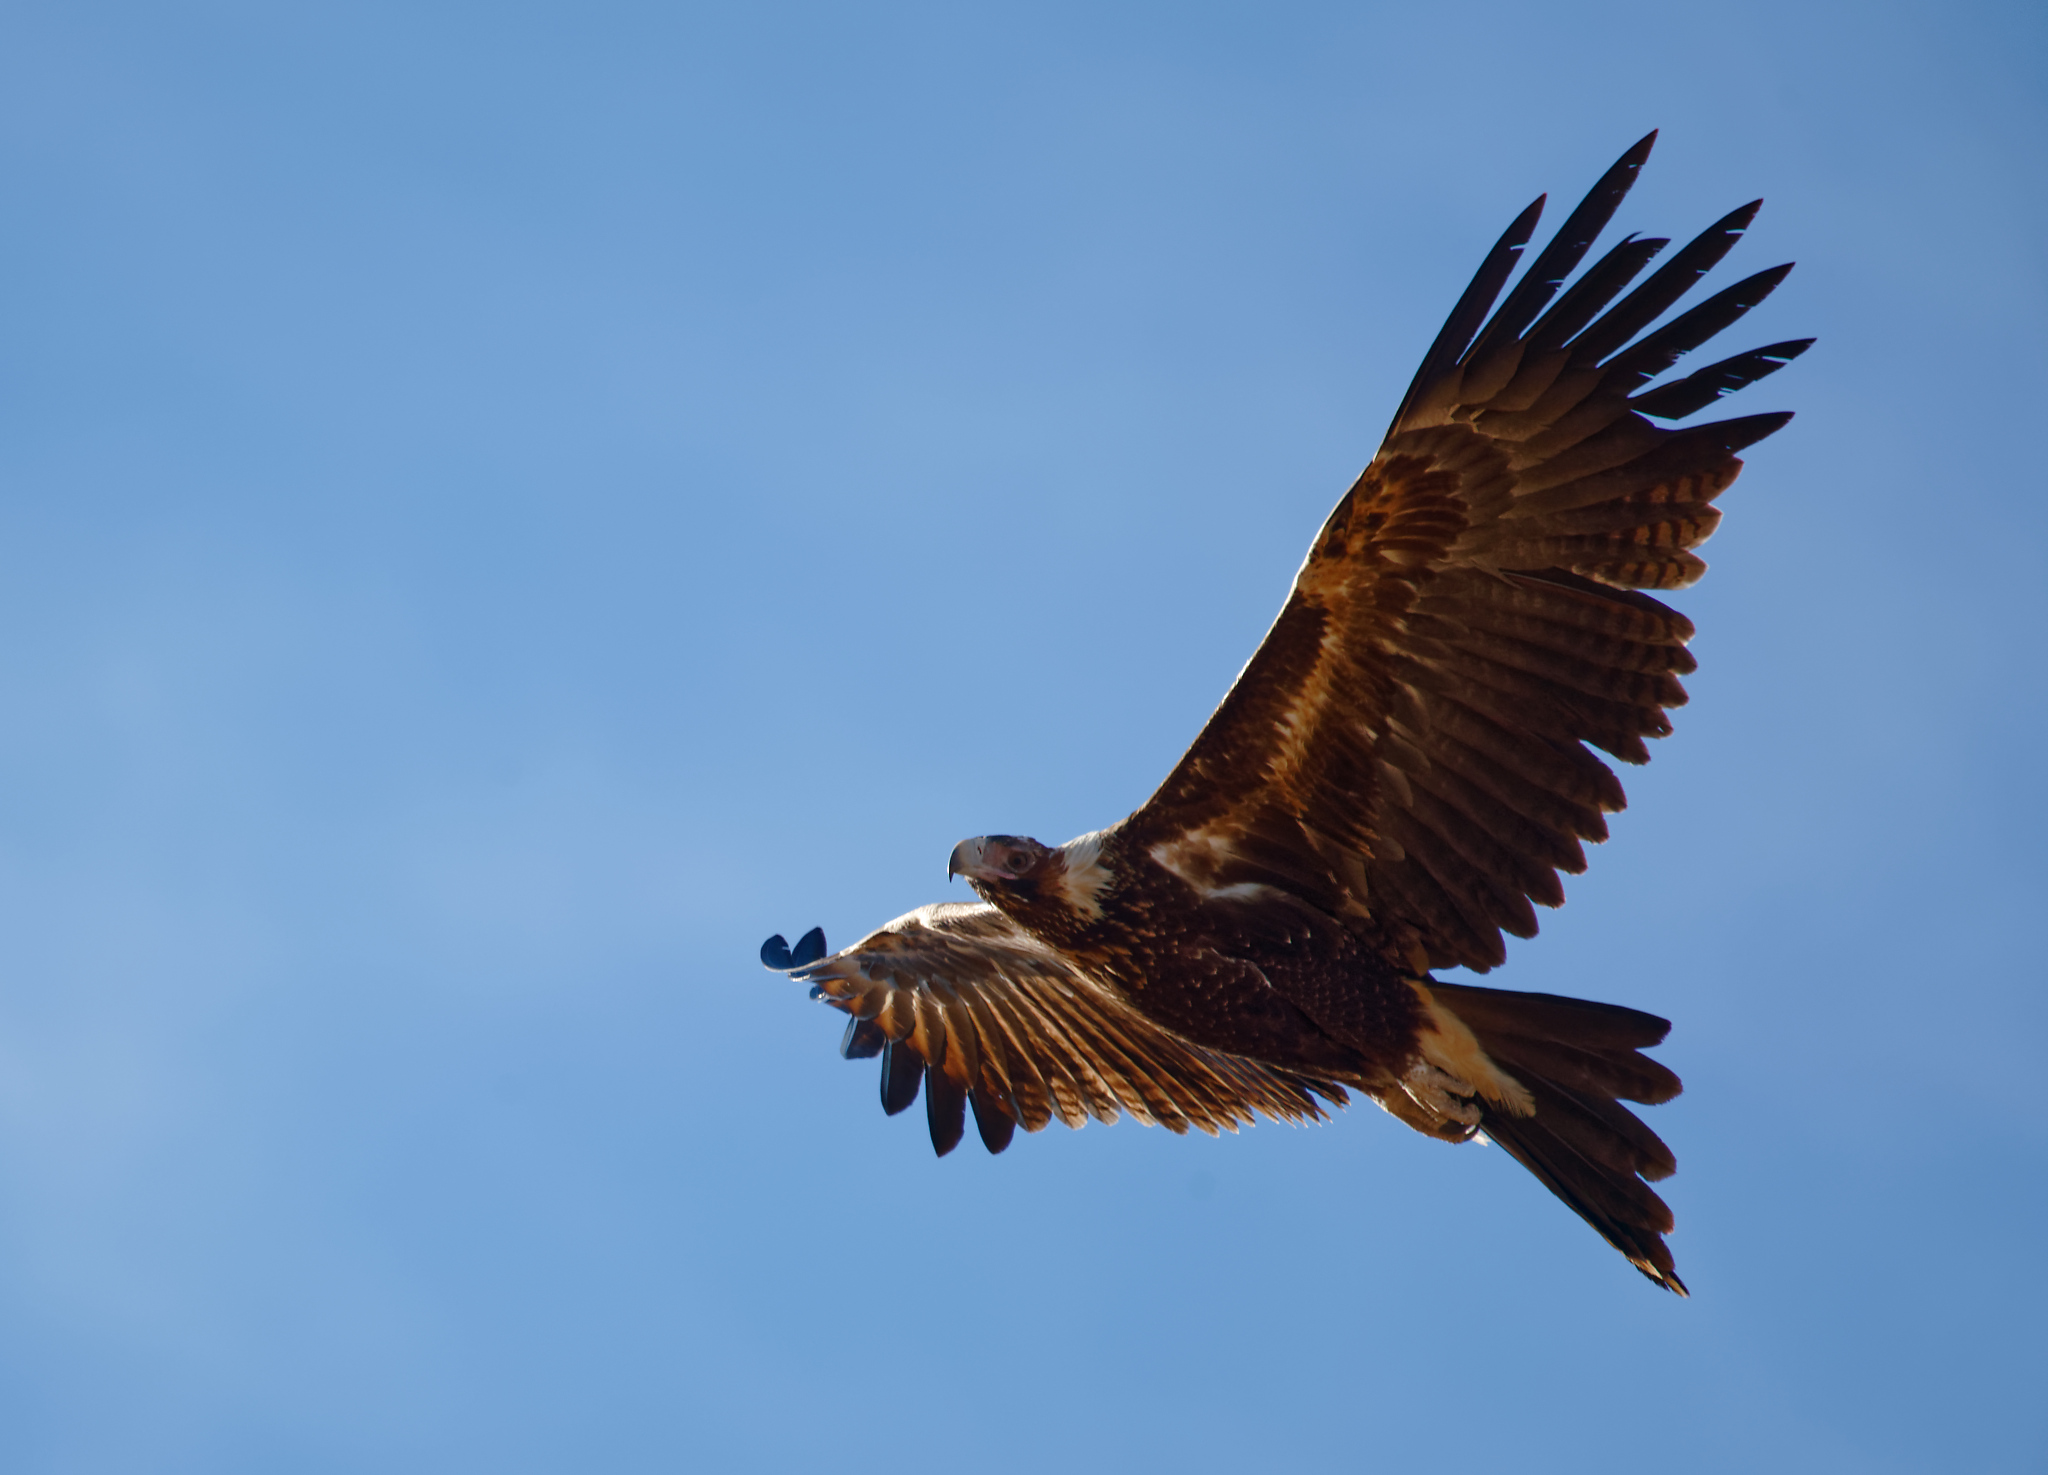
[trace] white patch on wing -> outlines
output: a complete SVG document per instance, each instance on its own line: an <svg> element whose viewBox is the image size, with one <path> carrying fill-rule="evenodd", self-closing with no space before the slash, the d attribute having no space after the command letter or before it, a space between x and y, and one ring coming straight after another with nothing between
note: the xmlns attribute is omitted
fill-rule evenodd
<svg viewBox="0 0 2048 1475"><path fill-rule="evenodd" d="M1205 890L1201 893L1205 900L1235 900L1252 901L1275 893L1275 888L1256 882L1240 882L1229 885Z"/></svg>
<svg viewBox="0 0 2048 1475"><path fill-rule="evenodd" d="M1236 858L1236 850L1228 831L1218 827L1209 827L1154 846L1149 853L1152 859L1190 887L1204 900L1254 901L1277 893L1275 888L1260 882L1238 882L1219 885L1217 878L1229 862Z"/></svg>
<svg viewBox="0 0 2048 1475"><path fill-rule="evenodd" d="M1229 833L1220 827L1206 827L1153 846L1149 852L1151 859L1199 893L1207 894L1212 890L1215 877L1235 853Z"/></svg>
<svg viewBox="0 0 2048 1475"><path fill-rule="evenodd" d="M1074 910L1092 921L1104 915L1100 895L1113 878L1111 870L1101 859L1104 832L1096 831L1076 838L1059 848L1064 862L1058 883L1062 895Z"/></svg>

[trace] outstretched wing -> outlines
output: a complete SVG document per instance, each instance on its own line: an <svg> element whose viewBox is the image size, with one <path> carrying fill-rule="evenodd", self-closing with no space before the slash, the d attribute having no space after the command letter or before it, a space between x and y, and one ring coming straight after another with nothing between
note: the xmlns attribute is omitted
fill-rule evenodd
<svg viewBox="0 0 2048 1475"><path fill-rule="evenodd" d="M1685 417L1795 358L1812 340L1769 345L1652 389L1644 386L1766 297L1790 266L1755 274L1643 335L1740 238L1759 206L1747 205L1717 222L1630 293L1621 294L1668 242L1626 238L1558 295L1648 158L1653 133L1611 168L1489 318L1544 203L1539 197L1495 246L1427 355L1379 453L1324 526L1273 629L1194 744L1156 794L1122 826L1123 835L1204 890L1250 882L1283 885L1354 921L1403 966L1488 968L1504 960L1501 932L1534 935L1533 903L1561 904L1560 873L1584 870L1583 841L1605 839L1603 813L1624 807L1621 785L1586 744L1631 764L1648 761L1643 739L1670 732L1666 709L1684 703L1691 622L1638 590L1685 587L1706 567L1693 552L1720 518L1711 503L1738 475L1737 451L1784 425L1790 415L1761 415L1672 430L1651 421Z"/></svg>
<svg viewBox="0 0 2048 1475"><path fill-rule="evenodd" d="M912 1104L923 1081L933 1146L942 1156L959 1143L970 1103L980 1135L991 1153L1007 1147L1016 1124L1036 1132L1055 1117L1076 1128L1090 1116L1110 1122L1123 1113L1182 1134L1191 1126L1212 1134L1251 1122L1258 1111L1283 1120L1316 1119L1325 1114L1312 1092L1341 1105L1347 1094L1338 1085L1194 1045L1151 1022L987 904L935 904L893 921L852 947L795 972L821 998L852 1016L841 1051L850 1058L882 1055L882 1105L893 1115Z"/></svg>

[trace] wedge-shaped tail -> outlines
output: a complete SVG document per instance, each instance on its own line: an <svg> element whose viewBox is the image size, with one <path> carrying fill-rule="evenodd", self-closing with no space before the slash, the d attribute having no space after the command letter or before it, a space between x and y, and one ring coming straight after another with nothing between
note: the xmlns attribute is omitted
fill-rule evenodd
<svg viewBox="0 0 2048 1475"><path fill-rule="evenodd" d="M1664 1040L1670 1022L1637 1010L1550 995L1435 983L1430 992L1466 1024L1491 1059L1528 1089L1536 1110L1526 1116L1485 1108L1480 1127L1653 1281L1682 1296L1687 1294L1663 1237L1674 1226L1671 1211L1645 1180L1661 1180L1676 1171L1676 1160L1667 1145L1620 1102L1659 1104L1679 1095L1681 1084L1674 1072L1639 1052Z"/></svg>

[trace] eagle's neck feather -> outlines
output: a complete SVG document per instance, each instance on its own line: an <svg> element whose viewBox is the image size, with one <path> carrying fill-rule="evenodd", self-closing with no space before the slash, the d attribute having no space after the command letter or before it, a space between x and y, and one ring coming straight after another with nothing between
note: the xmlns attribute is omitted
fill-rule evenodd
<svg viewBox="0 0 2048 1475"><path fill-rule="evenodd" d="M1054 889L1076 914L1090 921L1099 920L1103 914L1102 896L1113 879L1112 869L1102 855L1105 831L1097 831L1080 836L1060 847L1061 866L1054 880Z"/></svg>

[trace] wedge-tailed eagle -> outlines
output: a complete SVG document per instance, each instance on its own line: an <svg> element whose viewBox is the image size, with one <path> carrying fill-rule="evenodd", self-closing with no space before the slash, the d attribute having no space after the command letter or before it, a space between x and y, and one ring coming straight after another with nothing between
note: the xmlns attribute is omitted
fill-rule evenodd
<svg viewBox="0 0 2048 1475"><path fill-rule="evenodd" d="M1008 834L961 841L948 864L983 900L923 906L827 958L821 933L764 944L762 958L850 1016L841 1053L881 1059L881 1101L892 1115L925 1094L932 1145L944 1156L962 1139L968 1110L991 1153L1056 1118L1072 1126L1125 1113L1173 1131L1233 1129L1256 1116L1313 1120L1357 1089L1418 1131L1455 1143L1483 1135L1505 1148L1657 1285L1684 1294L1666 1243L1672 1213L1648 1184L1674 1171L1673 1153L1623 1102L1661 1104L1681 1091L1676 1074L1639 1052L1665 1039L1668 1021L1616 1005L1438 981L1432 969L1488 970L1504 960L1502 934L1534 935L1536 902L1553 908L1625 795L1598 751L1638 765L1685 697L1692 622L1648 593L1693 584L1742 450L1788 422L1782 412L1665 428L1785 365L1813 340L1780 342L1652 383L1770 294L1790 266L1752 275L1653 327L1745 233L1761 202L1735 209L1634 285L1669 242L1630 236L1565 285L1630 188L1656 137L1650 134L1610 168L1498 305L1545 202L1537 199L1495 244L1428 351L1379 451L1326 521L1261 647L1160 789L1123 821L1056 847Z"/></svg>

